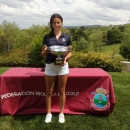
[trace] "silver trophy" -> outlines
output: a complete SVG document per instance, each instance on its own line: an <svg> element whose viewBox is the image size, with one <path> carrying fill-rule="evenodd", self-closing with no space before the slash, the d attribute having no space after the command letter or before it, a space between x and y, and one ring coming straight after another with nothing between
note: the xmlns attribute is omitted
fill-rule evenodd
<svg viewBox="0 0 130 130"><path fill-rule="evenodd" d="M57 65L62 65L63 61L63 58L60 56L63 56L67 54L69 50L69 47L65 46L51 46L47 48L52 52L50 53L57 55L57 57L54 64Z"/></svg>

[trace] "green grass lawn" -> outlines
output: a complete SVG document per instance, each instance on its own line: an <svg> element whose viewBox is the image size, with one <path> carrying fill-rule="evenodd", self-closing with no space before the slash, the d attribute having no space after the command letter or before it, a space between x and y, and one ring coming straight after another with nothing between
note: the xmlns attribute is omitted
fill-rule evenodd
<svg viewBox="0 0 130 130"><path fill-rule="evenodd" d="M22 115L12 116L10 115L0 116L0 130L130 130L130 83L130 73L126 72L120 72L122 73L116 72L109 72L112 77L114 86L116 101L116 103L115 107L113 111L110 115L106 117L102 116L86 115L66 115L66 122L63 124L59 124L58 121L58 115L54 115L51 123L47 124L44 123L45 115L43 114L37 115ZM0 73L2 73L8 69L10 68L1 68L0 66Z"/></svg>
<svg viewBox="0 0 130 130"><path fill-rule="evenodd" d="M102 48L102 53L111 52L113 52L114 55L119 55L119 48L121 44L112 44L114 45L110 45L104 46Z"/></svg>
<svg viewBox="0 0 130 130"><path fill-rule="evenodd" d="M115 44L111 45L105 45L101 47L101 54L102 53L112 52L114 55L121 55L119 53L120 49L119 49L121 44ZM91 51L94 49L92 44L90 44L89 49ZM100 51L99 49L98 47L98 51Z"/></svg>
<svg viewBox="0 0 130 130"><path fill-rule="evenodd" d="M124 59L119 53L120 49L119 49L121 44L114 44L112 45L102 46L102 50L101 53L111 53L111 55L115 58L120 60L124 60Z"/></svg>
<svg viewBox="0 0 130 130"><path fill-rule="evenodd" d="M119 53L120 49L119 49L121 45L122 44L115 44L111 45L105 45L101 47L101 49L100 51L98 47L98 52L105 54L112 54L110 55L117 59L121 60L125 60L124 59ZM92 45L90 44L89 52L90 51L94 50L93 49Z"/></svg>

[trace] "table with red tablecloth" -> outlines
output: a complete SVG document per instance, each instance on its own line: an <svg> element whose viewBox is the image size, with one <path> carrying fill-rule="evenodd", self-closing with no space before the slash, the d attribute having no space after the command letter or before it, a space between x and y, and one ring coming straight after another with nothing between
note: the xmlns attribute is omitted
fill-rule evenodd
<svg viewBox="0 0 130 130"><path fill-rule="evenodd" d="M68 80L66 86L66 101L64 113L67 114L86 114L105 115L109 115L113 111L115 104L115 100L114 89L112 79L110 75L107 72L100 68L70 68L70 72L68 76ZM24 67L19 68L15 67L17 68L11 68L2 74L0 76L0 111L1 115L10 114L10 115L31 114L42 114L46 113L46 109L45 96L46 95L45 90L46 90L45 83L44 70L43 72L41 68L22 68ZM57 78L56 78L54 90L52 97L52 107L51 109L52 113L59 113L59 95L57 85Z"/></svg>

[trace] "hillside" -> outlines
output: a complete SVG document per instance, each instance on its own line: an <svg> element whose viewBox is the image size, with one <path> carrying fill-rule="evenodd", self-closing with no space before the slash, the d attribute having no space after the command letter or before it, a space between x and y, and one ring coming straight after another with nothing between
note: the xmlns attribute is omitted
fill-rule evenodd
<svg viewBox="0 0 130 130"><path fill-rule="evenodd" d="M78 28L83 27L88 28L97 27L101 27L101 25L85 25L83 26L62 26L65 28Z"/></svg>
<svg viewBox="0 0 130 130"><path fill-rule="evenodd" d="M111 45L103 46L102 48L102 52L100 53L111 53L113 57L117 58L118 59L122 59L123 60L122 56L119 54L120 49L119 51L119 49L121 44L113 44L115 45Z"/></svg>
<svg viewBox="0 0 130 130"><path fill-rule="evenodd" d="M119 52L119 50L120 44L113 44L115 45L111 45L103 46L102 49L103 54L104 53L109 52L113 52L114 55L120 55Z"/></svg>

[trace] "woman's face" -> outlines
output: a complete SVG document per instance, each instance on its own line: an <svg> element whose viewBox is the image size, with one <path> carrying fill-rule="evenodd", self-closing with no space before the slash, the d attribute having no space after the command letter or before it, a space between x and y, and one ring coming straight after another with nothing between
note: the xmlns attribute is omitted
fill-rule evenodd
<svg viewBox="0 0 130 130"><path fill-rule="evenodd" d="M63 24L61 20L62 19L56 18L54 18L52 24L52 28L53 26L54 31L58 31L62 28L62 24Z"/></svg>

